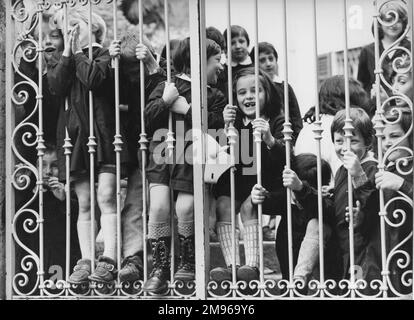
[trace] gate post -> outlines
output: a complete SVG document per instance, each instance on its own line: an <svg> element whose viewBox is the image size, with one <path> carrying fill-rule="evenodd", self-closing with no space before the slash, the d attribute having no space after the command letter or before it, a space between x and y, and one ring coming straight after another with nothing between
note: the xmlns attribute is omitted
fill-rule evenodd
<svg viewBox="0 0 414 320"><path fill-rule="evenodd" d="M5 80L5 101L6 119L4 127L5 127L5 160L5 219L5 260L6 274L5 285L6 299L11 299L13 291L12 286L12 280L14 275L15 259L14 245L12 233L12 219L15 212L15 201L11 181L11 173L13 170L15 161L14 160L11 145L12 147L12 136L15 125L15 113L12 104L12 96L11 92L12 88L13 71L12 62L12 55L13 41L15 34L14 22L12 22L12 7L11 1L6 1L2 2L5 3L5 9L4 11L7 31L5 39Z"/></svg>
<svg viewBox="0 0 414 320"><path fill-rule="evenodd" d="M411 28L408 34L411 42L411 58L410 56L411 63L411 70L412 76L413 78L414 64L414 56L413 54L414 46L413 42L414 38L414 5L412 0L408 0L408 13L409 25ZM412 277L413 281L412 282L412 290L411 297L413 301L414 299L414 265L413 263ZM413 246L413 250L411 253L412 260L414 257L414 235L412 238ZM409 99L410 98L412 102L414 101L414 97L410 95ZM414 203L412 203L413 211L413 215L414 213ZM412 117L414 114L414 110L410 110L412 111ZM414 128L411 134L414 136ZM411 199L414 199L414 195L413 193L413 198ZM413 225L413 231L414 229L414 223ZM414 175L413 174L413 179L414 179ZM413 120L414 122L414 117ZM414 180L413 181L414 184Z"/></svg>
<svg viewBox="0 0 414 320"><path fill-rule="evenodd" d="M203 133L207 133L207 92L206 61L205 4L205 0L189 0L190 48L191 46L191 75L192 109L193 147L197 149L198 157L193 161L194 183L194 211L195 223L196 275L195 279L196 287L196 298L205 300L206 296L208 280L209 252L208 228L209 224L209 206L207 190L204 184L204 173L206 154Z"/></svg>
<svg viewBox="0 0 414 320"><path fill-rule="evenodd" d="M6 275L5 266L6 265L5 256L6 247L5 240L5 216L6 212L5 207L5 154L5 146L6 142L5 133L5 121L6 117L5 112L5 63L6 56L5 55L5 48L4 46L6 34L6 2L10 1L1 1L0 4L0 300L5 299L5 273Z"/></svg>

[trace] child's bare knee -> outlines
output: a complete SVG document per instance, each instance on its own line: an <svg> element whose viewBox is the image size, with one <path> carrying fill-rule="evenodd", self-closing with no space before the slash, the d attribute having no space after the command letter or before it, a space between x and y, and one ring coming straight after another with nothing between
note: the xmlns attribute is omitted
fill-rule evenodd
<svg viewBox="0 0 414 320"><path fill-rule="evenodd" d="M230 222L231 220L231 202L229 197L219 197L216 202L216 207L217 221L220 222ZM236 214L237 212L238 211L236 207Z"/></svg>
<svg viewBox="0 0 414 320"><path fill-rule="evenodd" d="M102 214L106 214L107 210L105 209L111 209L109 210L112 214L115 207L116 209L116 194L114 189L110 187L106 188L98 188L97 195L97 201L100 208L102 212Z"/></svg>

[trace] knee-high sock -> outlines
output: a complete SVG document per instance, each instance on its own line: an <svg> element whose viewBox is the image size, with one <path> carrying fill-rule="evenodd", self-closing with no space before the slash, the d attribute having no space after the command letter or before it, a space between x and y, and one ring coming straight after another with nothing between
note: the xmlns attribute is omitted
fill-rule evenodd
<svg viewBox="0 0 414 320"><path fill-rule="evenodd" d="M305 277L307 280L312 273L314 268L318 262L319 256L319 228L318 223L316 219L312 219L307 226L306 233L301 245L296 266L294 272L294 276L299 277Z"/></svg>
<svg viewBox="0 0 414 320"><path fill-rule="evenodd" d="M232 247L233 243L232 236L232 228L231 223L225 222L218 222L216 227L217 229L217 233L220 244L225 261L227 266L233 265L233 260ZM236 265L240 265L239 243L239 239L238 230L236 230L235 244L236 248Z"/></svg>
<svg viewBox="0 0 414 320"><path fill-rule="evenodd" d="M253 267L259 267L259 242L258 235L259 229L258 220L254 219L256 220L251 220L244 223L244 244L246 260L246 265Z"/></svg>
<svg viewBox="0 0 414 320"><path fill-rule="evenodd" d="M101 217L101 225L103 234L104 242L104 250L103 255L112 259L116 261L117 255L117 214L102 214Z"/></svg>
<svg viewBox="0 0 414 320"><path fill-rule="evenodd" d="M91 259L92 257L92 252L91 254L92 249L91 234L91 220L78 220L77 222L77 226L78 238L81 251L82 259Z"/></svg>

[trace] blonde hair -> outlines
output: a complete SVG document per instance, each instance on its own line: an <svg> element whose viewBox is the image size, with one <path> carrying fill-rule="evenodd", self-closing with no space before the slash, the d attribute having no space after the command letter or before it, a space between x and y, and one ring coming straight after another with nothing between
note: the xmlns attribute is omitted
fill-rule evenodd
<svg viewBox="0 0 414 320"><path fill-rule="evenodd" d="M95 34L96 39L97 43L101 44L104 42L106 35L106 24L102 17L95 13L92 13L92 33ZM82 7L77 6L78 7L68 9L68 20L70 21L74 19L78 19L84 21L87 25L89 22L89 13L87 9ZM64 12L62 8L55 13L49 21L49 24L52 29L56 28L64 31L64 25L65 21Z"/></svg>

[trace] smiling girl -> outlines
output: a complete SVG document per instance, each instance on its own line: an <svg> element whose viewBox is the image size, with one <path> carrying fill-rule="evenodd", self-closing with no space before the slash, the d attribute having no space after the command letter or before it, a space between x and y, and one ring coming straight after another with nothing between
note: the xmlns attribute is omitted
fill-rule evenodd
<svg viewBox="0 0 414 320"><path fill-rule="evenodd" d="M256 129L260 131L262 140L261 147L262 157L263 187L270 191L283 189L282 180L282 173L285 162L285 148L282 134L284 119L282 114L280 97L266 74L259 71L259 88L257 93L255 83L255 73L253 68L246 68L235 74L234 88L233 93L237 106L227 105L223 112L224 121L227 127L230 123L234 123L234 127L239 131L238 145L236 145L235 197L236 203L236 213L240 212L244 227L244 234L246 258L246 265L240 267L238 235L236 238L236 256L237 278L247 282L259 278L259 248L258 237L259 227L257 215L257 206L252 203L250 193L257 180L256 162L250 156L255 154L255 145L253 134ZM219 282L226 280L231 281L232 277L231 266L233 262L231 250L232 246L231 208L230 179L228 171L220 177L215 189L215 195L217 199L217 233L222 251L226 264L225 268L219 267L211 270L210 275L213 280ZM263 205L263 214L274 214L274 206L266 199ZM256 115L256 94L259 94L260 116Z"/></svg>

